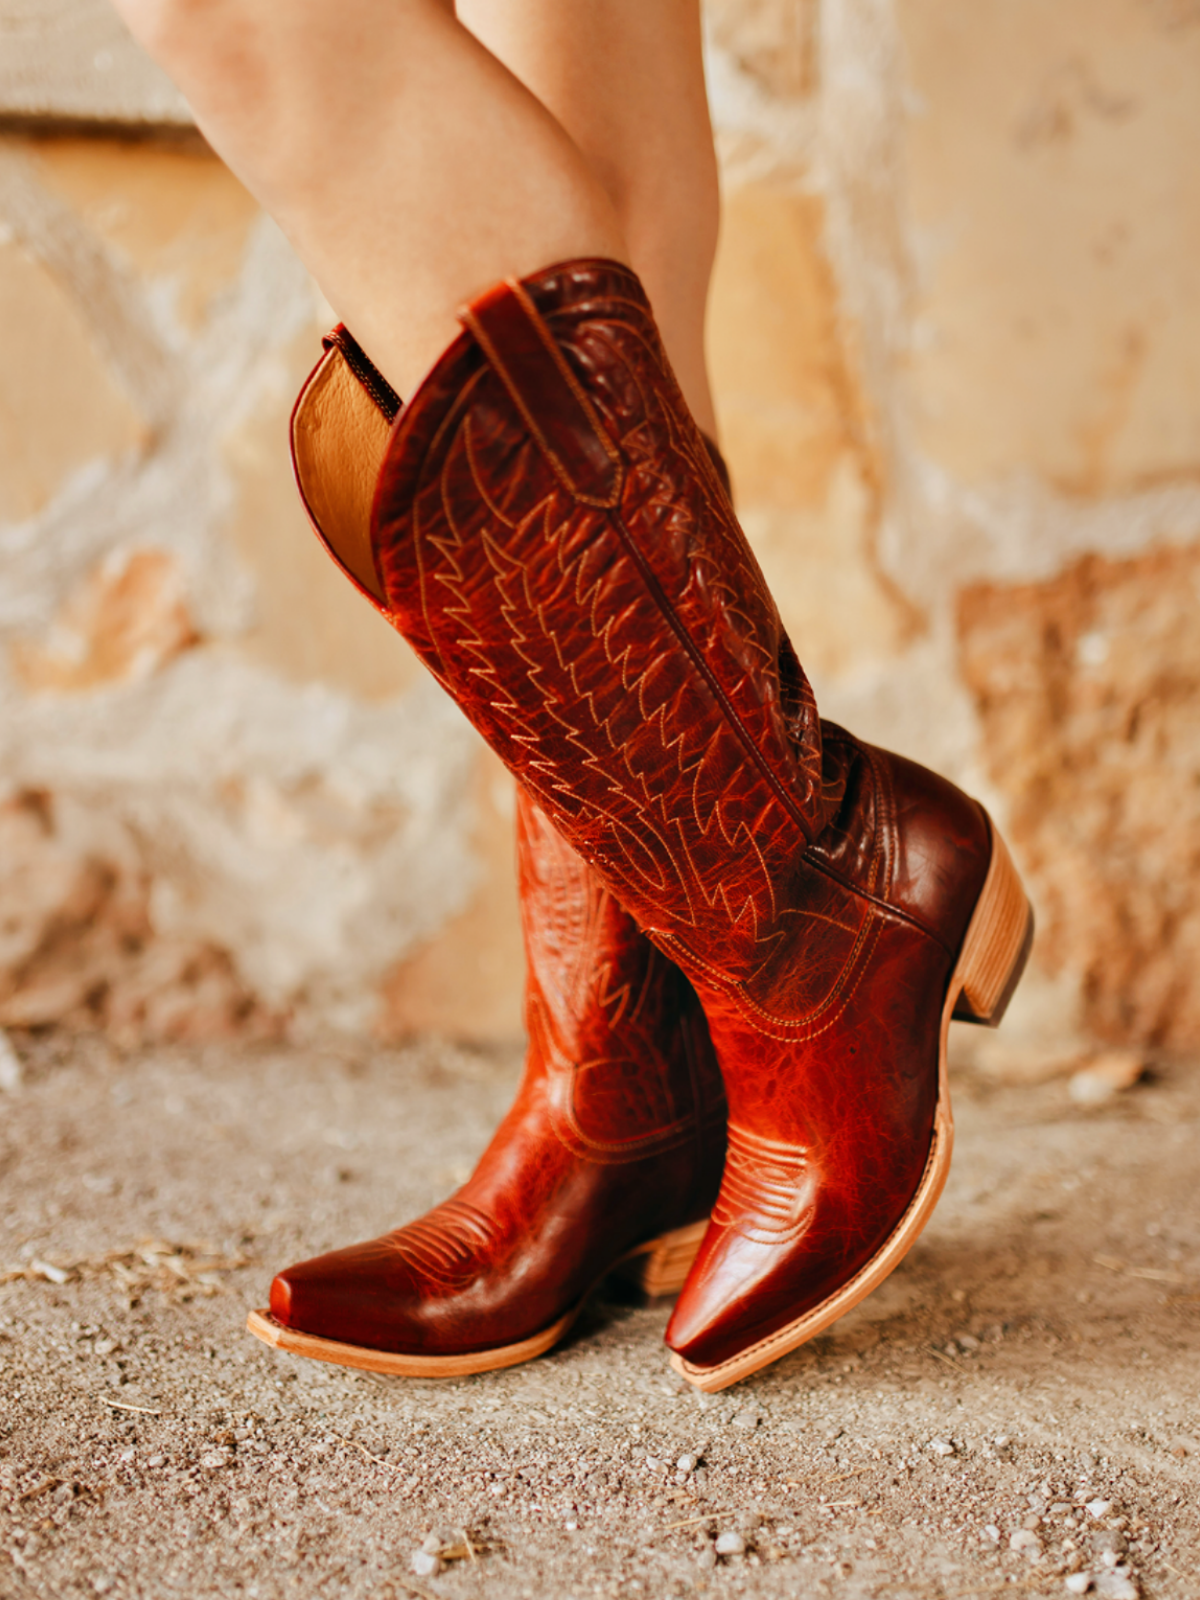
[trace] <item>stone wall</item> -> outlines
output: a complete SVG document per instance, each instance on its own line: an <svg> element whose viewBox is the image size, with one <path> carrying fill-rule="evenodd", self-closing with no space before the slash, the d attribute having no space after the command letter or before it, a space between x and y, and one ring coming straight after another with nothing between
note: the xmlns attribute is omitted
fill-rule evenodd
<svg viewBox="0 0 1200 1600"><path fill-rule="evenodd" d="M1036 897L1043 935L1012 1028L1052 1047L1088 1038L1187 1051L1200 1041L1193 974L1200 945L1200 647L1193 622L1200 583L1199 189L1190 156L1200 138L1200 5L1172 0L708 0L709 72L725 182L725 221L712 302L711 350L722 432L743 517L828 714L947 771L979 792L1009 829ZM0 299L8 358L0 369L0 1025L100 1024L122 1039L323 1026L494 1037L518 1031L521 957L511 874L511 784L410 656L336 574L308 533L289 481L285 417L330 315L275 229L200 145L117 136L162 85L86 107L91 77L72 58L72 102L44 92L31 46L19 85L0 70ZM32 32L28 0L0 0L0 24ZM178 104L145 120L180 122Z"/></svg>

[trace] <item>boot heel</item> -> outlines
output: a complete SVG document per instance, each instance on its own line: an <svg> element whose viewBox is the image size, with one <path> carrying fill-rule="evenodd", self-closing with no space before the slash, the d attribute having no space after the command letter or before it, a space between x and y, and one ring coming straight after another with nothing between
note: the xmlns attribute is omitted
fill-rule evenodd
<svg viewBox="0 0 1200 1600"><path fill-rule="evenodd" d="M952 1015L957 1019L992 1027L998 1026L1025 968L1033 939L1035 917L1004 841L992 825L993 849L988 874L965 939L952 982L960 987Z"/></svg>
<svg viewBox="0 0 1200 1600"><path fill-rule="evenodd" d="M617 1276L634 1285L651 1298L677 1294L684 1283L708 1226L705 1219L666 1233L631 1252L614 1270Z"/></svg>

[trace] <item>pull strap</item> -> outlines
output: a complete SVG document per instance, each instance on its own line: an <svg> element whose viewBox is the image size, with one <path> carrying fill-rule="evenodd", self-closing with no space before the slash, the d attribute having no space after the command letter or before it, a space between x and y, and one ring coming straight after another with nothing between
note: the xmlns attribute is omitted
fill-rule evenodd
<svg viewBox="0 0 1200 1600"><path fill-rule="evenodd" d="M341 353L354 376L389 424L394 421L402 406L401 398L382 375L343 324L340 323L321 339L325 350L336 347Z"/></svg>
<svg viewBox="0 0 1200 1600"><path fill-rule="evenodd" d="M568 492L578 501L600 507L616 506L623 478L620 456L528 293L518 281L508 279L460 310L460 319L472 333L521 414L542 454Z"/></svg>

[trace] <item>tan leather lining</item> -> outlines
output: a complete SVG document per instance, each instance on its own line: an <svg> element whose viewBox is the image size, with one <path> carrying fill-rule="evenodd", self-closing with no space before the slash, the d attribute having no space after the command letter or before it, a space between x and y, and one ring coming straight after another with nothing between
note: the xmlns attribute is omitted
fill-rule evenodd
<svg viewBox="0 0 1200 1600"><path fill-rule="evenodd" d="M373 558L370 539L370 520L375 486L385 453L391 426L354 375L340 350L333 346L315 370L296 407L292 421L292 448L298 485L312 519L336 560L381 605L386 603Z"/></svg>

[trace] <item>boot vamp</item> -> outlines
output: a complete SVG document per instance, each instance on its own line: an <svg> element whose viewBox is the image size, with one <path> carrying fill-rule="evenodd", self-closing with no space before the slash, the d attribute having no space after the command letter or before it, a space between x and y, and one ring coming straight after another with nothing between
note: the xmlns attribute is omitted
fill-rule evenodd
<svg viewBox="0 0 1200 1600"><path fill-rule="evenodd" d="M464 1354L512 1344L541 1332L576 1308L591 1287L633 1248L669 1228L696 1221L691 1151L675 1150L646 1160L608 1165L582 1160L548 1140L538 1159L524 1161L518 1180L503 1194L490 1183L471 1184L416 1222L375 1239L305 1261L278 1275L271 1288L271 1312L283 1325L339 1342L394 1353L430 1355Z"/></svg>
<svg viewBox="0 0 1200 1600"><path fill-rule="evenodd" d="M668 1327L668 1343L696 1365L711 1366L797 1321L852 1283L895 1232L916 1195L928 1165L939 1098L941 1020L952 970L987 871L991 842L983 812L959 790L908 762L862 745L832 728L827 736L841 800L827 830L798 862L775 923L761 942L757 968L746 983L702 995L729 1092L730 1145L714 1220Z"/></svg>
<svg viewBox="0 0 1200 1600"><path fill-rule="evenodd" d="M885 927L875 930L874 959L857 983L855 998L830 1025L789 1043L748 1030L714 1029L723 1050L733 1046L741 1062L759 1061L759 1070L742 1072L733 1100L725 1172L712 1223L672 1317L666 1338L671 1347L699 1366L713 1365L794 1322L849 1284L873 1259L904 1217L927 1167L938 1101L938 1034L949 961L936 946L914 949L908 931Z"/></svg>

